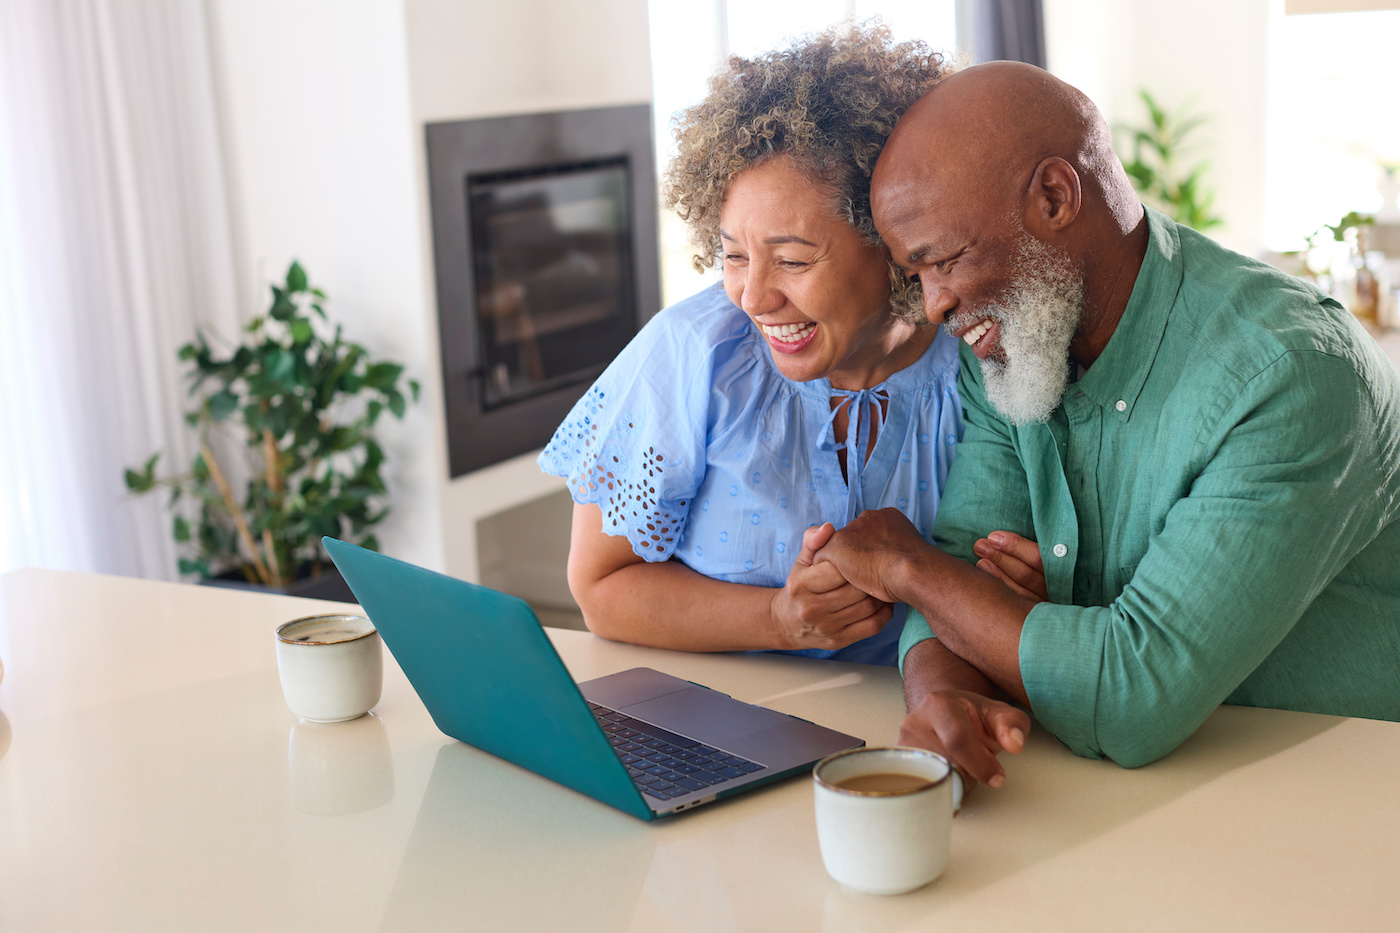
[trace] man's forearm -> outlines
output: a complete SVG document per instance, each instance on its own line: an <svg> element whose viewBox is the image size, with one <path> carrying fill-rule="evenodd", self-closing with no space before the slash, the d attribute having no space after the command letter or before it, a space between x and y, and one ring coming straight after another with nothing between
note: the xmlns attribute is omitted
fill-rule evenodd
<svg viewBox="0 0 1400 933"><path fill-rule="evenodd" d="M969 691L993 699L1007 699L1007 694L979 670L950 650L939 639L933 638L921 642L908 652L904 665L904 683L907 708L914 709L925 695L940 690L952 689Z"/></svg>
<svg viewBox="0 0 1400 933"><path fill-rule="evenodd" d="M905 554L892 574L892 595L922 612L943 649L975 668L1015 702L1029 706L1018 663L1020 632L1028 613L1035 603L1016 594L998 580L930 545L914 554ZM924 649L925 641L912 650L905 663L906 696L910 696L910 660ZM959 687L983 693L975 686Z"/></svg>

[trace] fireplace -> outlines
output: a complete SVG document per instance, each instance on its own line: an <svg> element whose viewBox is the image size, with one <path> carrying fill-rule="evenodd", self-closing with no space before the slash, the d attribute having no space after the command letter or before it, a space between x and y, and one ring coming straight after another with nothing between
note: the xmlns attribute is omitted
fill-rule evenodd
<svg viewBox="0 0 1400 933"><path fill-rule="evenodd" d="M453 478L543 446L575 402L660 304L650 106L637 105L429 124L426 129L436 279L450 470Z"/></svg>

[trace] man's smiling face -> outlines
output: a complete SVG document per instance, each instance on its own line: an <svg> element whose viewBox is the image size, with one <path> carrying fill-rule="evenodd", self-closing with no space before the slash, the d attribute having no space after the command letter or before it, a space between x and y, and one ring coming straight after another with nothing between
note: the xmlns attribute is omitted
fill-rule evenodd
<svg viewBox="0 0 1400 933"><path fill-rule="evenodd" d="M927 317L969 344L981 363L989 400L1013 423L1023 424L1046 420L1062 398L1068 379L1069 348L1083 310L1083 278L1072 259L1027 233L1015 208L995 214L996 193L968 179L954 179L946 172L901 172L897 152L894 166L886 166L883 156L871 196L876 223L898 266L921 283Z"/></svg>

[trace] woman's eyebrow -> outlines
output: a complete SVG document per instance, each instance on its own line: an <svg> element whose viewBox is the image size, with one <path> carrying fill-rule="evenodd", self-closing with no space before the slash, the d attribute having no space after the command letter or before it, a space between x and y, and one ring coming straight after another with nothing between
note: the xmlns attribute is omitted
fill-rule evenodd
<svg viewBox="0 0 1400 933"><path fill-rule="evenodd" d="M794 243L815 247L815 243L795 235L783 235L766 238L762 241L764 244L771 245ZM735 238L721 228L719 236L723 239L733 241Z"/></svg>

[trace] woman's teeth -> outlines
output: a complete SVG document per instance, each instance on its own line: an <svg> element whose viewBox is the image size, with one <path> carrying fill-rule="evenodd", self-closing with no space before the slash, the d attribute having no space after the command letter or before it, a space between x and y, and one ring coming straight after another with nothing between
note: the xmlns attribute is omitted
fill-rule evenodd
<svg viewBox="0 0 1400 933"><path fill-rule="evenodd" d="M760 325L762 330L765 335L783 342L797 342L809 335L816 325L810 321L805 323L786 324L774 326Z"/></svg>
<svg viewBox="0 0 1400 933"><path fill-rule="evenodd" d="M970 346L975 344L993 325L993 321L989 320L984 320L963 334L962 339Z"/></svg>

